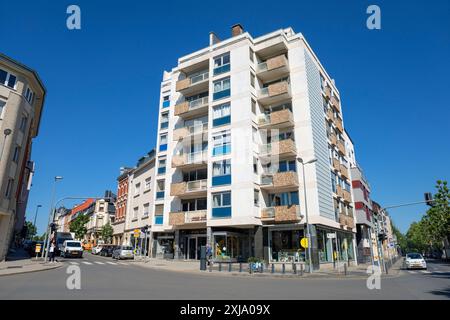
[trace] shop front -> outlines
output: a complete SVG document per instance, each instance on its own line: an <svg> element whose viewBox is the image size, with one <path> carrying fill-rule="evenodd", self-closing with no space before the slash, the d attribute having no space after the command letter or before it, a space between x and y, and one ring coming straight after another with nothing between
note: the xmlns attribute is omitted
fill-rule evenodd
<svg viewBox="0 0 450 320"><path fill-rule="evenodd" d="M174 259L174 234L172 233L153 233L152 258Z"/></svg>
<svg viewBox="0 0 450 320"><path fill-rule="evenodd" d="M346 262L350 263L355 261L355 249L353 243L354 234L350 232L346 232L341 230L337 230L325 227L317 226L316 230L317 242L317 248L319 261L321 264L337 262Z"/></svg>
<svg viewBox="0 0 450 320"><path fill-rule="evenodd" d="M180 254L179 258L189 260L200 260L200 251L202 246L206 246L207 240L206 229L200 229L196 230L179 230L179 248Z"/></svg>
<svg viewBox="0 0 450 320"><path fill-rule="evenodd" d="M291 225L289 228L281 227L269 227L268 235L269 253L269 262L298 262L305 261L305 249L301 245L301 239L304 238L304 232L303 225L293 229Z"/></svg>
<svg viewBox="0 0 450 320"><path fill-rule="evenodd" d="M213 249L213 259L216 261L243 262L247 262L249 257L253 256L254 251L253 234L253 230L243 229L244 230L228 231L212 231Z"/></svg>

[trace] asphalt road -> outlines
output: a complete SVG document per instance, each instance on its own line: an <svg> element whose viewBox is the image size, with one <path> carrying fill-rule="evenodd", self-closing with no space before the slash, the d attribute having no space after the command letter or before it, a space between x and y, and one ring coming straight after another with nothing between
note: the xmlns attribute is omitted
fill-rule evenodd
<svg viewBox="0 0 450 320"><path fill-rule="evenodd" d="M381 280L381 289L368 290L365 279L347 279L257 278L230 276L216 276L181 273L145 268L126 261L117 262L109 258L94 256L88 253L81 259L66 259L63 267L53 270L17 275L0 277L0 299L168 299L186 300L205 299L245 300L250 299L406 299L450 299L450 265L429 261L429 269L425 271L418 270L412 271L401 270L398 276ZM79 265L81 273L81 289L68 290L65 282L69 276L66 272L70 264Z"/></svg>

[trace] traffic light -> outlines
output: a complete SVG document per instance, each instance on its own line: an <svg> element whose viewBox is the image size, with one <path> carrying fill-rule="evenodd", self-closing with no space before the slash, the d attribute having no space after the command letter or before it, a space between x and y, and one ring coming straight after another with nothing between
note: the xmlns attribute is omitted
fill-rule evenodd
<svg viewBox="0 0 450 320"><path fill-rule="evenodd" d="M54 223L52 223L50 224L51 232L55 232L57 228L57 225Z"/></svg>
<svg viewBox="0 0 450 320"><path fill-rule="evenodd" d="M424 194L425 200L427 205L429 206L433 206L434 204L433 197L431 193L429 192L425 193Z"/></svg>

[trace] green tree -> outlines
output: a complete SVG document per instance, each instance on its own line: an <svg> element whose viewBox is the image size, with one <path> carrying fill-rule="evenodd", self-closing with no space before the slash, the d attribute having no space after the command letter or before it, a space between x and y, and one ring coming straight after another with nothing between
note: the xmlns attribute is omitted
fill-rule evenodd
<svg viewBox="0 0 450 320"><path fill-rule="evenodd" d="M113 235L113 229L109 222L107 224L103 226L100 232L102 239L107 243L109 243Z"/></svg>
<svg viewBox="0 0 450 320"><path fill-rule="evenodd" d="M78 217L73 220L70 224L70 232L74 232L75 234L75 238L81 240L87 232L86 224L88 223L89 219L89 217L85 215L79 215Z"/></svg>
<svg viewBox="0 0 450 320"><path fill-rule="evenodd" d="M429 233L430 241L435 245L440 245L445 237L449 237L450 233L450 196L449 189L447 185L447 181L438 180L436 186L437 191L433 198L433 205L427 212L425 217L426 219L426 228Z"/></svg>
<svg viewBox="0 0 450 320"><path fill-rule="evenodd" d="M36 236L37 232L37 229L35 225L29 221L26 221L25 223L26 231L27 229L26 239L32 239Z"/></svg>

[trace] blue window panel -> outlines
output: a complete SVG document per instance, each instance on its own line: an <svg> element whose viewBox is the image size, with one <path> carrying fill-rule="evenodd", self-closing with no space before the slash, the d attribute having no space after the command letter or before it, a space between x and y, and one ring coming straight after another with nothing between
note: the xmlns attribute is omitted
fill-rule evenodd
<svg viewBox="0 0 450 320"><path fill-rule="evenodd" d="M289 193L291 194L291 203L289 204L294 205L299 205L299 199L298 192L293 192Z"/></svg>
<svg viewBox="0 0 450 320"><path fill-rule="evenodd" d="M163 199L164 197L164 191L160 191L156 193L156 198L159 199Z"/></svg>
<svg viewBox="0 0 450 320"><path fill-rule="evenodd" d="M165 100L162 104L162 107L165 108L169 107L170 106L170 102L168 99L166 102Z"/></svg>
<svg viewBox="0 0 450 320"><path fill-rule="evenodd" d="M212 186L225 185L231 184L231 175L222 175L220 176L216 176L212 177Z"/></svg>
<svg viewBox="0 0 450 320"><path fill-rule="evenodd" d="M230 70L230 64L226 64L226 65L221 66L214 69L214 75L223 74L221 73L229 72Z"/></svg>
<svg viewBox="0 0 450 320"><path fill-rule="evenodd" d="M230 89L225 89L227 90L218 91L220 92L215 92L213 95L213 100L216 100L228 97L230 96Z"/></svg>
<svg viewBox="0 0 450 320"><path fill-rule="evenodd" d="M166 172L166 167L162 167L158 168L158 174L165 174Z"/></svg>
<svg viewBox="0 0 450 320"><path fill-rule="evenodd" d="M213 156L229 154L231 151L231 145L229 144L225 145L219 146L213 148Z"/></svg>
<svg viewBox="0 0 450 320"><path fill-rule="evenodd" d="M155 224L158 225L162 225L163 223L163 217L162 215L160 216L155 216Z"/></svg>
<svg viewBox="0 0 450 320"><path fill-rule="evenodd" d="M229 114L228 116L220 117L222 118L213 119L213 127L221 126L222 125L229 124L231 120L231 116Z"/></svg>
<svg viewBox="0 0 450 320"><path fill-rule="evenodd" d="M164 144L160 145L160 146L159 150L162 151L166 151L167 149L167 144Z"/></svg>
<svg viewBox="0 0 450 320"><path fill-rule="evenodd" d="M161 129L167 129L168 127L168 122L162 122L160 126Z"/></svg>
<svg viewBox="0 0 450 320"><path fill-rule="evenodd" d="M286 172L287 170L287 163L284 161L283 161L279 163L279 172Z"/></svg>
<svg viewBox="0 0 450 320"><path fill-rule="evenodd" d="M231 217L231 207L221 207L217 208L213 208L212 211L212 217L216 218L220 218Z"/></svg>

